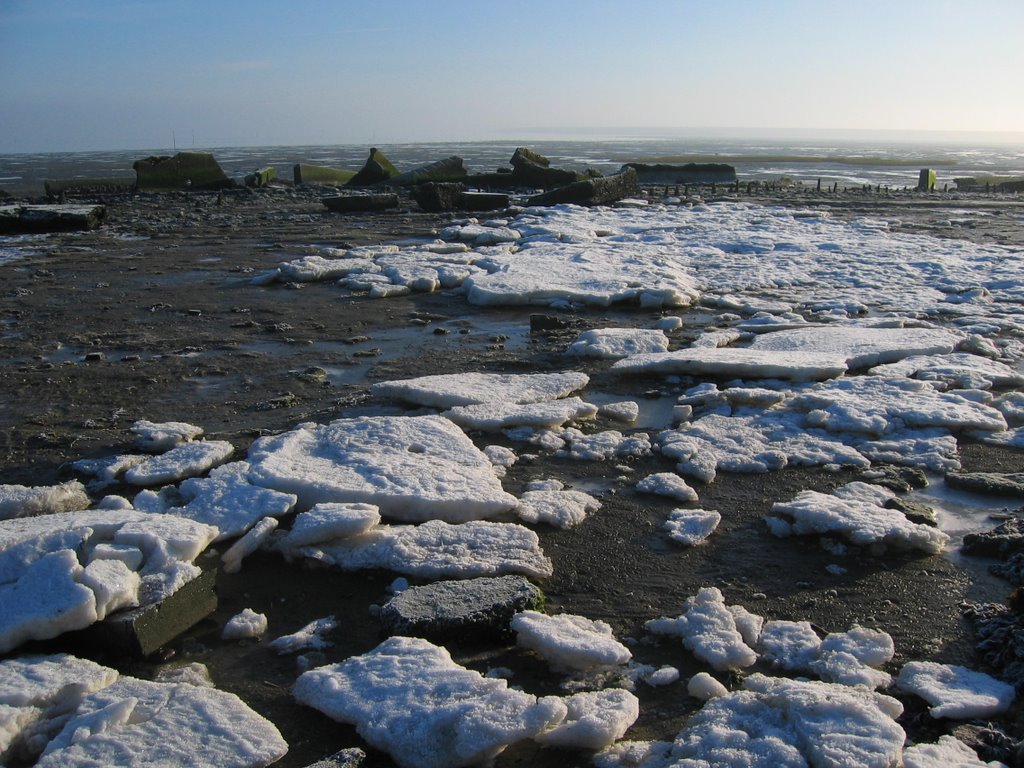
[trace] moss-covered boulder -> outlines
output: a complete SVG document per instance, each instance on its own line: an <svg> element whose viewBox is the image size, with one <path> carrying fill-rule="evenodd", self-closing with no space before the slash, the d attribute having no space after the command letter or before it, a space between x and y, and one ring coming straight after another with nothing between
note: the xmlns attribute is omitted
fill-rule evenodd
<svg viewBox="0 0 1024 768"><path fill-rule="evenodd" d="M362 169L358 172L347 182L347 186L359 187L372 185L387 181L392 178L399 175L398 171L379 149L371 148L369 156Z"/></svg>
<svg viewBox="0 0 1024 768"><path fill-rule="evenodd" d="M228 188L235 186L234 182L226 175L211 153L195 152L181 152L171 157L165 156L154 156L136 161L132 166L136 172L138 189L144 191L197 190L212 190Z"/></svg>

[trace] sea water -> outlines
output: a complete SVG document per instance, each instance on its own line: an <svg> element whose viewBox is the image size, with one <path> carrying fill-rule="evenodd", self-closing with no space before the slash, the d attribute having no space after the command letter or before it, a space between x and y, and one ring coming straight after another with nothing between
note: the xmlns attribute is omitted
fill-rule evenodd
<svg viewBox="0 0 1024 768"><path fill-rule="evenodd" d="M920 168L935 168L941 184L953 185L954 178L991 175L1024 176L1024 145L887 141L788 141L747 139L622 137L590 140L560 139L388 144L378 148L402 171L454 155L461 157L469 173L486 173L507 166L517 146L527 146L549 158L553 166L578 170L593 168L605 174L617 172L625 162L723 162L734 166L741 181L774 180L787 177L807 183L844 187L878 186L896 189L916 186ZM185 147L139 150L18 154L0 154L0 189L19 195L42 195L45 179L133 176L132 162L150 156L172 155L175 151L211 151L228 175L238 181L253 170L273 166L281 179L292 179L292 166L298 162L359 170L368 156L369 146L344 144L317 146Z"/></svg>

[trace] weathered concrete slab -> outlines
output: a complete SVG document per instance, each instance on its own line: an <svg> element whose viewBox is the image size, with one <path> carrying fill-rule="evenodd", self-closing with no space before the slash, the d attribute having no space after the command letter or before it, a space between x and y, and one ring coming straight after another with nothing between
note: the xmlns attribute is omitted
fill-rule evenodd
<svg viewBox="0 0 1024 768"><path fill-rule="evenodd" d="M268 185L273 181L277 179L276 169L272 167L260 169L248 174L244 178L244 186L254 188L264 187Z"/></svg>
<svg viewBox="0 0 1024 768"><path fill-rule="evenodd" d="M103 194L128 194L134 192L136 188L136 176L131 176L119 177L100 178L90 179L61 179L44 181L44 187L47 197L54 198L65 196L79 196Z"/></svg>
<svg viewBox="0 0 1024 768"><path fill-rule="evenodd" d="M619 174L577 182L531 197L527 204L531 206L545 206L563 204L573 204L586 206L605 205L640 193L640 187L636 171L631 168L627 168Z"/></svg>
<svg viewBox="0 0 1024 768"><path fill-rule="evenodd" d="M736 169L729 164L712 163L660 164L628 163L622 169L631 168L637 172L639 184L680 184L687 185L734 184L737 180Z"/></svg>
<svg viewBox="0 0 1024 768"><path fill-rule="evenodd" d="M438 212L455 210L458 204L459 195L464 191L464 185L459 182L452 182L436 183L432 182L415 186L410 194L422 210L429 212Z"/></svg>
<svg viewBox="0 0 1024 768"><path fill-rule="evenodd" d="M106 213L105 206L97 205L45 204L37 205L14 205L0 206L0 233L38 233L95 229L103 223Z"/></svg>
<svg viewBox="0 0 1024 768"><path fill-rule="evenodd" d="M1018 517L1003 522L993 530L965 535L961 551L965 554L974 556L1006 559L1013 555L1024 551L1024 518Z"/></svg>
<svg viewBox="0 0 1024 768"><path fill-rule="evenodd" d="M226 176L212 154L200 152L180 152L173 156L150 157L136 161L132 166L136 172L138 189L143 191L196 190L225 189L234 186L234 182Z"/></svg>
<svg viewBox="0 0 1024 768"><path fill-rule="evenodd" d="M380 617L383 628L390 635L416 636L434 640L503 637L510 633L510 623L513 616L520 611L539 607L544 599L541 590L524 577L515 575L493 578L489 577L455 581L442 581L420 587L413 587L395 596L382 607Z"/></svg>
<svg viewBox="0 0 1024 768"><path fill-rule="evenodd" d="M351 170L300 163L293 166L293 180L296 185L303 184L345 185L356 176L356 172Z"/></svg>
<svg viewBox="0 0 1024 768"><path fill-rule="evenodd" d="M387 182L390 186L405 187L432 182L438 183L464 181L468 175L465 168L463 158L456 156L451 156L444 159L430 163L392 177Z"/></svg>
<svg viewBox="0 0 1024 768"><path fill-rule="evenodd" d="M114 614L78 633L78 638L86 644L112 652L118 652L135 657L149 656L213 612L217 608L216 581L216 565L214 561L205 563L201 575L186 584L161 602Z"/></svg>
<svg viewBox="0 0 1024 768"><path fill-rule="evenodd" d="M458 197L458 205L459 209L469 211L490 211L508 208L510 204L510 198L508 194L479 192L463 192Z"/></svg>
<svg viewBox="0 0 1024 768"><path fill-rule="evenodd" d="M962 472L950 472L945 477L946 483L952 487L984 494L1024 498L1024 472L1014 473Z"/></svg>
<svg viewBox="0 0 1024 768"><path fill-rule="evenodd" d="M352 212L379 211L398 207L399 201L397 194L388 193L380 194L358 194L329 196L321 199L323 203L330 211L343 213Z"/></svg>
<svg viewBox="0 0 1024 768"><path fill-rule="evenodd" d="M510 164L515 168L526 166L547 168L550 167L550 159L526 147L518 147L510 160Z"/></svg>
<svg viewBox="0 0 1024 768"><path fill-rule="evenodd" d="M360 187L385 182L399 174L398 170L384 155L378 148L371 148L369 156L363 167L347 182L347 186Z"/></svg>

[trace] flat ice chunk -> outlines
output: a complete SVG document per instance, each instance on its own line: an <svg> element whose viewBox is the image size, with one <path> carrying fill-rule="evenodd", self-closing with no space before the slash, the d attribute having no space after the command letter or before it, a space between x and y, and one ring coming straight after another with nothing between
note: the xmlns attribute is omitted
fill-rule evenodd
<svg viewBox="0 0 1024 768"><path fill-rule="evenodd" d="M827 634L818 649L818 658L809 665L811 670L824 680L849 685L859 685L871 688L887 687L893 682L890 675L875 668L891 660L895 652L893 640L888 634L882 631L855 626L847 632Z"/></svg>
<svg viewBox="0 0 1024 768"><path fill-rule="evenodd" d="M792 352L843 360L852 371L898 361L910 356L944 354L952 352L963 338L963 334L941 329L915 328L885 328L842 325L832 325L823 327L793 329L759 335L751 344L751 349L761 351Z"/></svg>
<svg viewBox="0 0 1024 768"><path fill-rule="evenodd" d="M326 542L313 547L300 548L297 553L346 570L382 568L421 578L466 578L517 573L542 578L552 575L552 563L543 555L537 534L521 525L478 521L454 525L439 521L429 521L419 525L380 525L360 536Z"/></svg>
<svg viewBox="0 0 1024 768"><path fill-rule="evenodd" d="M0 585L0 653L6 653L26 641L49 639L67 631L85 628L97 620L96 595L91 589L80 582L83 570L74 551L64 549L44 555L26 568L16 582Z"/></svg>
<svg viewBox="0 0 1024 768"><path fill-rule="evenodd" d="M558 451L558 455L578 460L599 461L620 457L635 456L645 456L651 453L650 437L644 432L625 434L617 430L608 430L587 434L578 429L569 427L557 434L565 446Z"/></svg>
<svg viewBox="0 0 1024 768"><path fill-rule="evenodd" d="M437 519L454 522L485 518L516 507L517 499L503 491L488 459L454 423L440 416L398 417L385 416L338 420L326 425L305 425L281 435L258 439L249 450L250 480L260 485L296 495L304 509L323 502L357 502L375 504L383 515L410 521Z"/></svg>
<svg viewBox="0 0 1024 768"><path fill-rule="evenodd" d="M940 428L954 433L970 430L997 432L1007 429L1006 420L1000 412L990 406L967 399L957 394L939 392L927 382L862 376L821 384L792 398L788 403L791 408L807 412L806 425L825 429L834 433L854 433L880 437L908 427L917 429Z"/></svg>
<svg viewBox="0 0 1024 768"><path fill-rule="evenodd" d="M599 406L599 415L614 419L621 422L630 423L635 422L639 416L640 409L638 404L634 401L629 400L611 403L607 403Z"/></svg>
<svg viewBox="0 0 1024 768"><path fill-rule="evenodd" d="M929 712L933 718L972 719L987 718L1006 711L1014 701L1015 691L1013 686L981 672L974 671L961 666L922 661L913 661L905 664L900 671L896 684L901 690L915 694L926 700L931 706Z"/></svg>
<svg viewBox="0 0 1024 768"><path fill-rule="evenodd" d="M585 691L568 697L563 701L569 713L561 724L534 737L537 742L544 745L566 749L602 749L622 737L626 731L639 717L639 701L635 695L623 689L609 689L598 691Z"/></svg>
<svg viewBox="0 0 1024 768"><path fill-rule="evenodd" d="M256 551L278 526L278 519L271 517L264 517L228 549L222 556L222 568L225 573L236 573L240 570L242 560L249 555Z"/></svg>
<svg viewBox="0 0 1024 768"><path fill-rule="evenodd" d="M100 543L93 546L90 556L90 562L100 560L116 560L124 563L131 571L138 571L144 559L144 554L138 547Z"/></svg>
<svg viewBox="0 0 1024 768"><path fill-rule="evenodd" d="M792 671L805 672L809 670L812 662L817 659L821 640L808 621L769 620L764 624L758 643L758 649L761 653L762 660L777 668Z"/></svg>
<svg viewBox="0 0 1024 768"><path fill-rule="evenodd" d="M736 616L725 604L723 595L717 588L709 587L700 590L696 596L687 599L685 612L677 618L661 618L647 621L644 626L650 633L679 636L684 646L699 659L709 664L716 670L736 669L750 666L756 662L757 654L745 641L738 625Z"/></svg>
<svg viewBox="0 0 1024 768"><path fill-rule="evenodd" d="M687 692L690 696L704 701L708 701L714 698L727 695L729 691L723 684L707 672L699 672L689 679L687 686Z"/></svg>
<svg viewBox="0 0 1024 768"><path fill-rule="evenodd" d="M56 486L27 487L20 485L0 485L0 520L60 512L75 511L86 509L91 503L84 486L79 481L70 481Z"/></svg>
<svg viewBox="0 0 1024 768"><path fill-rule="evenodd" d="M292 689L297 700L339 721L354 724L359 734L371 745L390 754L397 763L408 768L452 768L483 763L497 755L511 743L537 735L561 723L567 715L567 706L557 697L542 698L508 688L506 680L485 677L455 663L447 650L419 638L391 637L372 651L337 664L302 673Z"/></svg>
<svg viewBox="0 0 1024 768"><path fill-rule="evenodd" d="M334 644L324 639L324 635L336 629L339 624L338 620L332 615L312 621L294 633L276 638L268 645L271 649L282 655L308 649L319 650L329 647Z"/></svg>
<svg viewBox="0 0 1024 768"><path fill-rule="evenodd" d="M458 374L441 374L405 380L379 382L370 386L373 396L400 399L420 405L442 409L491 402L526 404L548 401L563 398L585 387L589 381L589 376L579 372L535 374L505 374L469 372Z"/></svg>
<svg viewBox="0 0 1024 768"><path fill-rule="evenodd" d="M635 488L641 492L655 494L669 497L684 502L698 502L698 493L687 484L685 480L677 474L666 472L649 475L638 482Z"/></svg>
<svg viewBox="0 0 1024 768"><path fill-rule="evenodd" d="M257 638L266 633L268 626L268 620L265 614L258 613L249 608L245 608L226 622L221 636L222 640L236 640Z"/></svg>
<svg viewBox="0 0 1024 768"><path fill-rule="evenodd" d="M226 441L203 441L183 443L163 454L149 459L128 469L124 475L125 481L133 485L148 486L170 483L201 474L226 460L234 451L234 447Z"/></svg>
<svg viewBox="0 0 1024 768"><path fill-rule="evenodd" d="M182 765L224 768L262 768L282 758L289 748L275 726L252 710L234 694L184 683L170 684L123 677L110 686L85 697L77 711L47 748L36 765L42 768L63 768L67 766L160 765Z"/></svg>
<svg viewBox="0 0 1024 768"><path fill-rule="evenodd" d="M832 494L840 498L844 499L869 503L879 506L884 506L888 500L895 497L896 493L885 487L859 481L854 481L833 490Z"/></svg>
<svg viewBox="0 0 1024 768"><path fill-rule="evenodd" d="M337 539L343 539L360 535L377 526L381 520L378 508L374 505L359 503L321 503L304 512L298 514L282 542L286 548L297 548Z"/></svg>
<svg viewBox="0 0 1024 768"><path fill-rule="evenodd" d="M623 328L590 329L580 334L565 350L568 355L606 359L618 359L639 354L668 352L668 338L662 330Z"/></svg>
<svg viewBox="0 0 1024 768"><path fill-rule="evenodd" d="M121 475L130 468L149 459L149 454L123 454L93 459L82 459L72 462L71 466L76 471L94 478L88 485L88 489L94 491L101 490L117 482Z"/></svg>
<svg viewBox="0 0 1024 768"><path fill-rule="evenodd" d="M513 466L518 461L518 457L513 450L504 446L496 445L492 445L484 447L484 453L492 464L497 477L502 478L507 474L507 470Z"/></svg>
<svg viewBox="0 0 1024 768"><path fill-rule="evenodd" d="M931 526L911 522L901 512L883 507L874 503L839 498L833 495L812 491L801 491L791 502L775 502L772 507L773 517L784 516L785 521L791 521L790 528L771 526L776 535L791 533L799 535L816 534L838 534L857 546L885 545L903 549L917 549L932 554L941 553L949 542L948 535Z"/></svg>
<svg viewBox="0 0 1024 768"><path fill-rule="evenodd" d="M109 560L99 559L91 562L85 567L81 575L81 583L94 592L96 601L96 617L100 622L108 615L124 608L138 606L141 579L138 573L130 569L120 560Z"/></svg>
<svg viewBox="0 0 1024 768"><path fill-rule="evenodd" d="M556 429L571 421L592 419L598 414L598 406L582 401L578 396L545 402L525 404L492 402L454 407L441 414L464 429L495 432L510 428L523 426L538 429Z"/></svg>
<svg viewBox="0 0 1024 768"><path fill-rule="evenodd" d="M295 506L297 500L294 494L284 493L252 484L248 479L250 464L239 460L213 469L208 477L187 479L179 485L178 493L185 502L183 506L171 506L165 511L219 528L218 541L237 537L242 535L261 519L267 517L279 518L289 513Z"/></svg>
<svg viewBox="0 0 1024 768"><path fill-rule="evenodd" d="M663 526L671 539L686 546L695 546L706 540L717 527L721 521L721 514L715 510L693 509L677 509L671 511Z"/></svg>
<svg viewBox="0 0 1024 768"><path fill-rule="evenodd" d="M138 420L131 425L130 430L135 436L135 447L141 450L153 452L161 452L169 450L181 444L195 439L203 434L203 428L184 422L166 422L156 423L146 420Z"/></svg>
<svg viewBox="0 0 1024 768"><path fill-rule="evenodd" d="M557 489L559 490L528 490L521 497L516 513L522 520L531 523L543 522L558 528L568 528L579 524L590 514L600 509L601 505L597 499L581 491Z"/></svg>
<svg viewBox="0 0 1024 768"><path fill-rule="evenodd" d="M367 259L351 258L329 259L314 253L300 258L278 263L279 280L294 282L311 282L331 280L335 280L353 273L372 272L380 272L380 267L372 261Z"/></svg>
<svg viewBox="0 0 1024 768"><path fill-rule="evenodd" d="M903 768L994 768L994 763L982 761L973 750L954 736L946 734L939 737L935 744L915 744L906 748L903 754Z"/></svg>
<svg viewBox="0 0 1024 768"><path fill-rule="evenodd" d="M897 362L873 367L867 372L871 375L887 377L903 377L941 383L943 388L988 390L994 387L1019 387L1024 385L1024 375L1004 363L973 354L959 352L946 355L912 356Z"/></svg>
<svg viewBox="0 0 1024 768"><path fill-rule="evenodd" d="M782 351L749 348L717 347L698 347L661 353L638 354L618 361L612 367L613 372L621 374L660 374L710 376L722 378L765 379L783 379L795 381L817 381L834 378L843 374L848 369L842 358L814 352Z"/></svg>
<svg viewBox="0 0 1024 768"><path fill-rule="evenodd" d="M66 530L58 529L43 530L39 535L0 549L0 585L17 581L27 567L48 553L65 549L77 551L93 536L94 530L85 526L76 526Z"/></svg>
<svg viewBox="0 0 1024 768"><path fill-rule="evenodd" d="M555 668L586 670L601 667L625 664L632 658L631 652L615 638L611 627L605 622L571 614L560 614L551 616L535 611L521 611L512 618L511 627L516 634L517 645L533 650L544 658Z"/></svg>

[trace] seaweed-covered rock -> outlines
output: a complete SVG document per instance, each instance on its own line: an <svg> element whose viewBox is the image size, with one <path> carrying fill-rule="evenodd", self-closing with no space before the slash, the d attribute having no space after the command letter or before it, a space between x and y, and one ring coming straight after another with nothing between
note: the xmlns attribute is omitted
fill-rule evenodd
<svg viewBox="0 0 1024 768"><path fill-rule="evenodd" d="M578 181L542 194L531 197L527 203L531 206L545 206L563 204L573 204L587 206L605 205L640 193L639 181L635 170L627 169L619 174L607 177L595 178Z"/></svg>
<svg viewBox="0 0 1024 768"><path fill-rule="evenodd" d="M1017 552L1024 552L1024 518L1016 517L1005 521L992 530L979 533L968 534L964 537L962 552L968 555L1006 559Z"/></svg>
<svg viewBox="0 0 1024 768"><path fill-rule="evenodd" d="M505 637L510 634L510 623L513 616L520 611L539 607L544 600L541 590L524 577L512 575L495 578L479 578L456 581L441 581L426 586L410 588L397 595L382 607L380 618L385 631L392 635L410 635L431 639Z"/></svg>
<svg viewBox="0 0 1024 768"><path fill-rule="evenodd" d="M945 477L947 484L953 487L984 494L1006 496L1011 496L1024 498L1024 472L1012 473L972 472L949 472Z"/></svg>
<svg viewBox="0 0 1024 768"><path fill-rule="evenodd" d="M898 493L906 493L912 490L924 488L929 484L925 473L921 468L891 465L871 466L859 474L861 480L887 488Z"/></svg>
<svg viewBox="0 0 1024 768"><path fill-rule="evenodd" d="M368 159L362 168L347 182L347 186L368 186L386 181L398 175L398 171L379 149L371 148Z"/></svg>
<svg viewBox="0 0 1024 768"><path fill-rule="evenodd" d="M194 190L214 190L228 188L235 186L234 182L228 178L211 153L197 152L180 152L173 156L153 156L136 161L132 166L136 172L138 189L143 191Z"/></svg>
<svg viewBox="0 0 1024 768"><path fill-rule="evenodd" d="M937 520L935 510L927 505L898 497L894 497L887 500L884 505L887 509L893 509L902 512L907 519L915 523L933 526L937 526Z"/></svg>

